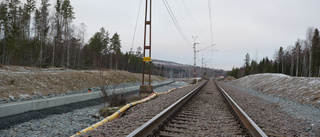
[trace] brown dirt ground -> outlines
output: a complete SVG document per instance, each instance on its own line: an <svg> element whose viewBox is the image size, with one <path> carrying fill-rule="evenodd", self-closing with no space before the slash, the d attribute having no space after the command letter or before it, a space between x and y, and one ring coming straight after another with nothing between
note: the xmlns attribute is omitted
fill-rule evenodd
<svg viewBox="0 0 320 137"><path fill-rule="evenodd" d="M15 98L19 98L22 96L29 97L35 94L46 95L49 93L53 93L57 94L64 93L68 91L79 90L98 86L102 84L104 80L105 84L129 83L142 82L142 74L132 73L126 71L114 70L75 70L63 68L39 68L33 67L11 66L6 66L2 65L0 68L0 98L7 98L12 95ZM155 76L151 76L152 81L162 81L166 79L161 77Z"/></svg>

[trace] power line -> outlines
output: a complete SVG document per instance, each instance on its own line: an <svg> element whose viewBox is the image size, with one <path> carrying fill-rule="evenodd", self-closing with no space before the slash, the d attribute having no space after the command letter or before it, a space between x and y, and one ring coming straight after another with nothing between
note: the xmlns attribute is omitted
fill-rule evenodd
<svg viewBox="0 0 320 137"><path fill-rule="evenodd" d="M187 26L193 26L193 23L190 18L186 13L185 6L184 8L180 1L176 0L175 0L171 2L175 2L175 7L173 8L176 12L177 9L177 12L175 15L176 15L177 19L179 19L179 22L185 23L182 25ZM197 32L196 27L184 27L184 31L186 35L187 36L191 36L191 34L193 35L197 34ZM173 4L171 4L171 7L173 7ZM178 13L179 13L181 14L177 14ZM191 39L190 41L192 42Z"/></svg>
<svg viewBox="0 0 320 137"><path fill-rule="evenodd" d="M187 38L181 28L172 11L167 1L165 0L163 0L163 2L169 14L175 25L182 37L188 45L189 46L191 46L190 42L191 43Z"/></svg>
<svg viewBox="0 0 320 137"><path fill-rule="evenodd" d="M135 38L136 31L137 27L138 20L139 18L140 12L142 1L143 0L140 0L140 2L138 10L138 15L137 15L135 27L132 41L130 52L132 52L134 42Z"/></svg>
<svg viewBox="0 0 320 137"><path fill-rule="evenodd" d="M210 41L206 36L202 30L201 30L199 26L196 22L192 15L191 14L184 1L185 0L181 0L187 12L196 26L197 26L197 28L202 34L206 40Z"/></svg>
<svg viewBox="0 0 320 137"><path fill-rule="evenodd" d="M211 10L211 0L208 0L209 16L210 24L211 41L211 44L213 44L213 37L212 24Z"/></svg>
<svg viewBox="0 0 320 137"><path fill-rule="evenodd" d="M210 27L211 41L211 43L212 45L213 46L213 35L212 22L211 7L211 0L208 0L209 15ZM213 54L213 50L214 52L213 47L212 48L211 57L210 61L211 60L212 62Z"/></svg>
<svg viewBox="0 0 320 137"><path fill-rule="evenodd" d="M175 16L172 11L169 4L166 0L163 0L163 1L165 5L167 10L176 26L176 27L183 38L189 46L191 46L190 43L191 43L187 38L184 33L175 17Z"/></svg>

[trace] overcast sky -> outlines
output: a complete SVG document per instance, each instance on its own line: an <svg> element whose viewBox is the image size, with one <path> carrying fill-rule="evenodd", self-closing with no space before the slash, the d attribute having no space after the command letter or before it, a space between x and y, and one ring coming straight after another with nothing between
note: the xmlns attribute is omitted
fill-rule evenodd
<svg viewBox="0 0 320 137"><path fill-rule="evenodd" d="M311 26L318 28L320 27L320 0L269 0L265 1L251 0L211 0L213 36L214 49L213 53L211 48L197 53L197 65L201 67L201 58L203 57L206 62L207 67L230 70L233 67L241 67L246 53L249 53L252 59L261 59L266 56L272 59L275 51L281 46L286 47L294 44L298 38L305 39L306 29ZM132 45L133 36L135 24L139 8L140 0L71 0L71 3L74 8L76 19L72 22L77 25L81 23L85 23L87 27L87 40L102 27L112 33L119 32L122 45L122 52L129 51ZM154 0L152 4L152 59L158 59L176 62L186 64L193 64L193 50L192 45L188 45L177 30L164 5L162 0ZM183 4L182 0L167 0L181 28L189 41L193 43L192 36L198 36L197 43L197 49L205 48L211 44L209 12L208 0L183 0L187 7L195 21L195 23L190 16ZM136 35L133 46L134 52L138 46L143 46L144 16L145 0L142 0Z"/></svg>

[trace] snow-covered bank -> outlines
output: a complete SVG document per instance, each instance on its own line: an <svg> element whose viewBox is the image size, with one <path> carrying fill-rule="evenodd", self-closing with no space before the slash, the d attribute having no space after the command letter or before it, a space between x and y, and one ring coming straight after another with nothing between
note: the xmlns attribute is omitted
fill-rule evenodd
<svg viewBox="0 0 320 137"><path fill-rule="evenodd" d="M320 107L320 78L310 77L312 78L306 77L293 77L286 75L280 74L262 73L264 74L259 74L251 75L235 80L234 80L229 83L234 84L240 86L257 90L257 91L273 95L281 96L281 97L293 100L295 100L303 104L311 104Z"/></svg>

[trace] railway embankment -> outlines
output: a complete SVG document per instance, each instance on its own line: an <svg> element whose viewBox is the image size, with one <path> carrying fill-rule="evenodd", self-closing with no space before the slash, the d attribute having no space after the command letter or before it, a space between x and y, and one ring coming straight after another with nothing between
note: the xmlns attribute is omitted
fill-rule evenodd
<svg viewBox="0 0 320 137"><path fill-rule="evenodd" d="M314 77L294 77L282 74L264 73L263 74L259 74L251 75L235 80L231 81L230 84L231 84L247 88L253 89L259 92L284 98L284 99L293 100L298 102L302 104L311 105L316 106L314 107L320 108L320 78Z"/></svg>

